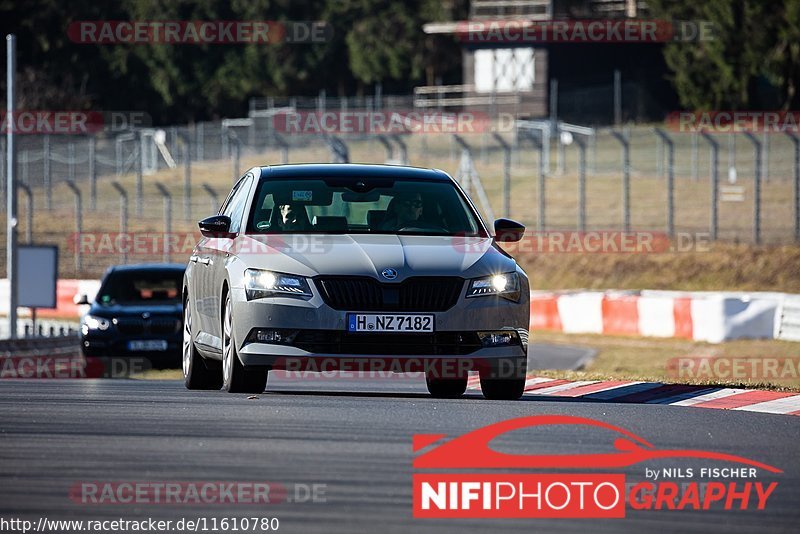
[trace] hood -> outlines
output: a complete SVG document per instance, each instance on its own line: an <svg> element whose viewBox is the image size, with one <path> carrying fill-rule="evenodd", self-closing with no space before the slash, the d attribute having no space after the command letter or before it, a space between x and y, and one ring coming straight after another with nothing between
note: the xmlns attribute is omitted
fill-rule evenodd
<svg viewBox="0 0 800 534"><path fill-rule="evenodd" d="M412 276L458 276L470 278L516 270L516 262L494 247L492 238L436 236L404 236L384 234L356 234L344 235L298 234L294 235L276 235L244 236L230 243L236 254L248 267L266 269L306 276L332 275L368 276L381 279L380 272L390 267L398 272L396 282Z"/></svg>

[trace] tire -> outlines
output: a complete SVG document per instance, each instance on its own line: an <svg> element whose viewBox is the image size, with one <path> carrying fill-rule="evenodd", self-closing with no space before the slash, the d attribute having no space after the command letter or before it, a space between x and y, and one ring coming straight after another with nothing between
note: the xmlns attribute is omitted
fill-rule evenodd
<svg viewBox="0 0 800 534"><path fill-rule="evenodd" d="M527 358L521 358L513 362L511 369L496 368L482 369L480 372L480 379L481 389L484 397L489 400L517 400L523 396L526 380L526 372Z"/></svg>
<svg viewBox="0 0 800 534"><path fill-rule="evenodd" d="M259 394L265 391L269 369L265 367L245 367L240 361L236 350L236 346L233 336L233 321L230 294L226 293L224 300L222 323L223 358L222 386L228 393L244 393Z"/></svg>
<svg viewBox="0 0 800 534"><path fill-rule="evenodd" d="M426 382L427 388L431 396L435 398L459 398L465 393L467 386L467 377L449 378L436 378L426 375Z"/></svg>
<svg viewBox="0 0 800 534"><path fill-rule="evenodd" d="M209 369L204 359L197 351L194 344L192 334L192 315L190 303L190 299L186 299L184 303L183 338L183 344L182 365L186 388L192 390L219 390L222 386L222 376L218 369L213 368Z"/></svg>

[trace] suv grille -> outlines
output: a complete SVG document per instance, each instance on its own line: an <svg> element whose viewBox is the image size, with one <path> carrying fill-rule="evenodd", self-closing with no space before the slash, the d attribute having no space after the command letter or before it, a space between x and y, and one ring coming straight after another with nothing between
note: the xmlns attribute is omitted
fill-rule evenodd
<svg viewBox="0 0 800 534"><path fill-rule="evenodd" d="M167 317L156 317L145 319L134 317L121 317L114 319L114 323L119 333L126 335L141 335L145 334L164 335L169 335L180 331L182 322L178 319Z"/></svg>
<svg viewBox="0 0 800 534"><path fill-rule="evenodd" d="M369 311L445 311L456 304L465 280L457 277L412 277L400 283L387 284L368 277L318 277L314 279L325 303L336 310Z"/></svg>

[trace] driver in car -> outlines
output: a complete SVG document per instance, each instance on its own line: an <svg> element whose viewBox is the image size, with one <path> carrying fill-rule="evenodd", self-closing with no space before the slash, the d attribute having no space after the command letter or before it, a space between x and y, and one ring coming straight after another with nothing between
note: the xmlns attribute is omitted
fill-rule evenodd
<svg viewBox="0 0 800 534"><path fill-rule="evenodd" d="M288 203L279 206L279 213L280 217L279 221L281 229L284 231L304 231L309 229L308 215L303 206Z"/></svg>
<svg viewBox="0 0 800 534"><path fill-rule="evenodd" d="M395 196L388 205L386 217L380 227L383 230L397 231L408 226L413 226L415 222L419 221L422 215L423 209L423 205L420 193L406 193Z"/></svg>

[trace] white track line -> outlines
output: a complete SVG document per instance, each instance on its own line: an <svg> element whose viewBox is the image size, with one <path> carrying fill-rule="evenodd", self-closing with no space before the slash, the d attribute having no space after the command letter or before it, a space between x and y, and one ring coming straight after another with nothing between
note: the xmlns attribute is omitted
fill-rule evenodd
<svg viewBox="0 0 800 534"><path fill-rule="evenodd" d="M531 391L531 394L540 395L547 395L591 384L597 383L599 381L576 381L549 387L547 387Z"/></svg>
<svg viewBox="0 0 800 534"><path fill-rule="evenodd" d="M735 410L749 411L767 413L780 414L784 414L800 410L800 395L796 395L794 396L781 398L749 405L733 408Z"/></svg>
<svg viewBox="0 0 800 534"><path fill-rule="evenodd" d="M693 397L671 403L674 406L692 406L706 402L731 396L744 392L749 390L732 388L725 388L720 390Z"/></svg>

